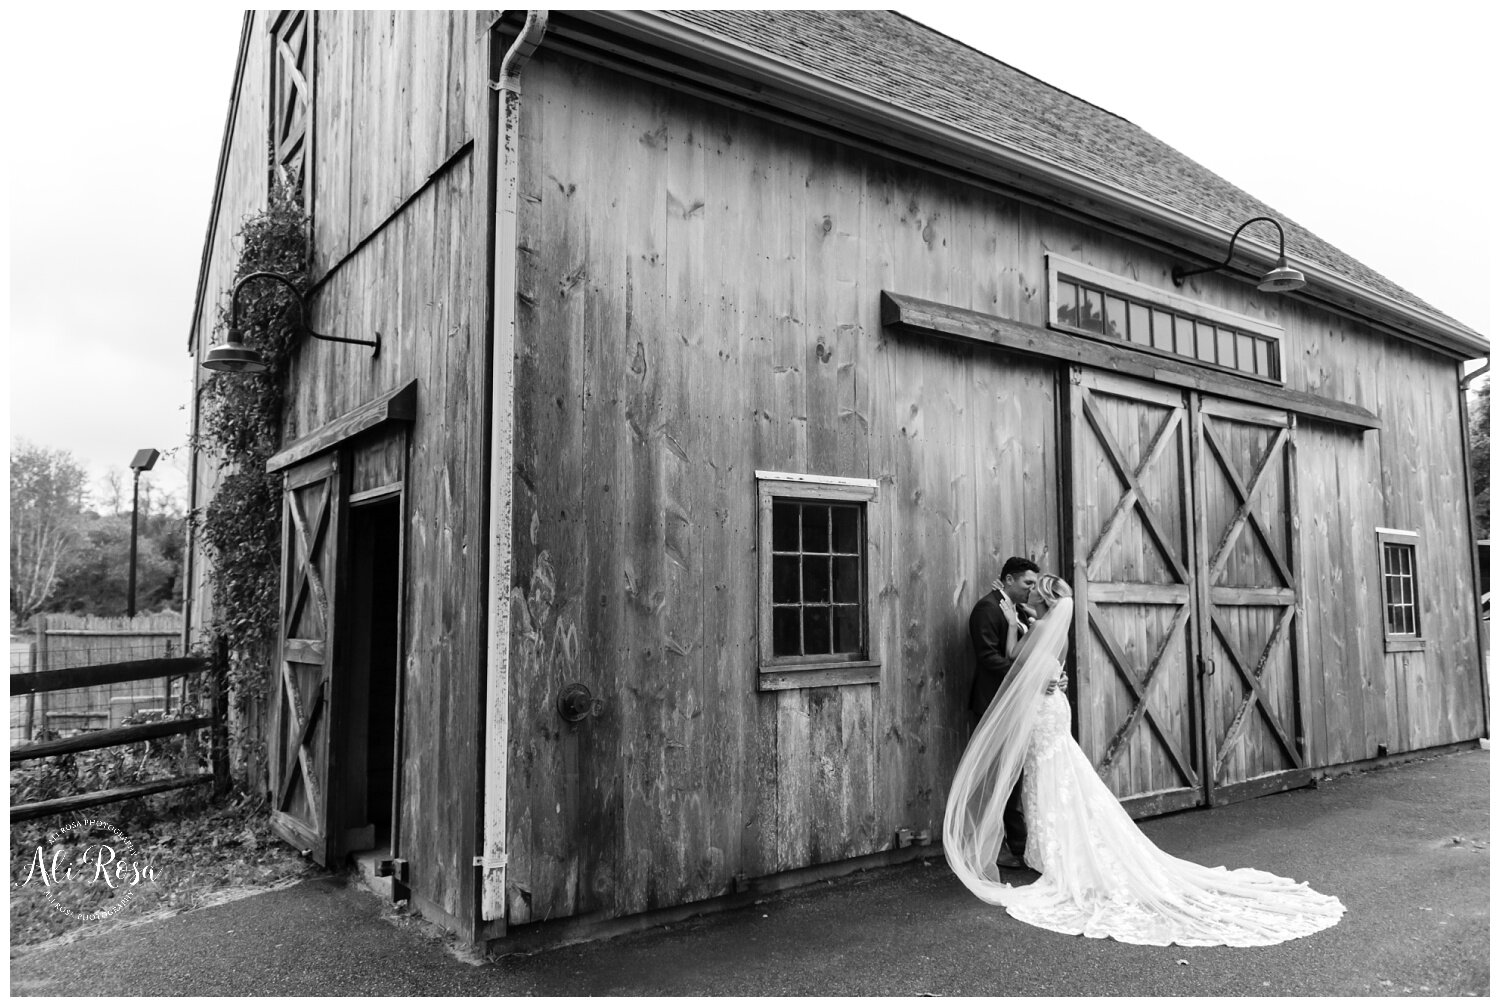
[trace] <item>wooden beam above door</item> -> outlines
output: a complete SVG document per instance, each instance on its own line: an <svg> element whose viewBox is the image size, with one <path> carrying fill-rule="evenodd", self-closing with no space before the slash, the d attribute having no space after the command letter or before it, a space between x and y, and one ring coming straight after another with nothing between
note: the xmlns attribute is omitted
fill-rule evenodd
<svg viewBox="0 0 1500 1007"><path fill-rule="evenodd" d="M1299 415L1363 430L1383 428L1378 415L1360 406L1275 385L1211 371L1111 341L1096 340L1034 326L975 311L882 290L881 323L902 331L1000 347L1009 351L1139 377L1165 385L1195 390L1216 396L1288 410Z"/></svg>
<svg viewBox="0 0 1500 1007"><path fill-rule="evenodd" d="M321 453L359 434L391 421L412 422L416 416L417 381L413 380L400 388L382 395L358 407L300 438L270 458L266 465L267 472L276 472Z"/></svg>

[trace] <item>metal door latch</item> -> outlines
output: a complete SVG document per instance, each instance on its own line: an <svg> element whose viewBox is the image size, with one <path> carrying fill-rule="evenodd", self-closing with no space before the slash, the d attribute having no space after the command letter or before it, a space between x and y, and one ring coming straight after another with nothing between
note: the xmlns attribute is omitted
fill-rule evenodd
<svg viewBox="0 0 1500 1007"><path fill-rule="evenodd" d="M591 716L596 716L603 710L603 701L593 697L588 687L581 683L572 683L564 688L558 698L558 709L561 716L568 722L577 723Z"/></svg>

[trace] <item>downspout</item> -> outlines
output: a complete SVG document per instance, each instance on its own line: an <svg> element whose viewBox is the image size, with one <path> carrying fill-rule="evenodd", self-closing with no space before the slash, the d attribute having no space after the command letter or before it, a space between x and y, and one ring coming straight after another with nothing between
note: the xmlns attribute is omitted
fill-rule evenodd
<svg viewBox="0 0 1500 1007"><path fill-rule="evenodd" d="M514 466L514 358L516 334L519 138L521 104L520 73L542 40L547 28L548 11L531 9L518 36L500 63L498 80L488 83L501 94L491 135L498 140L492 304L493 318L490 387L491 392L488 583L486 602L488 634L486 669L482 855L474 859L482 870L480 902L482 921L504 920L507 853L508 685L511 627L510 584L512 577L512 478Z"/></svg>
<svg viewBox="0 0 1500 1007"><path fill-rule="evenodd" d="M1470 536L1471 570L1474 587L1474 599L1479 658L1479 677L1484 737L1490 737L1490 714L1489 675L1486 660L1487 642L1485 638L1481 573L1478 552L1478 537L1475 523L1474 486L1470 442L1470 417L1467 402L1468 389L1472 381L1489 371L1490 364L1487 358L1482 366L1465 375L1460 368L1460 378L1458 383L1461 426L1463 474Z"/></svg>

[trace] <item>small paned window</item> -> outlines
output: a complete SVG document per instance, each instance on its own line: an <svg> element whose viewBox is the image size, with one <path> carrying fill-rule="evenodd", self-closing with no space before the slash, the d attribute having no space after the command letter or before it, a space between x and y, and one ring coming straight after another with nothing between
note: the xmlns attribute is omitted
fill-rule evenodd
<svg viewBox="0 0 1500 1007"><path fill-rule="evenodd" d="M1387 651L1423 649L1423 643L1417 554L1418 536L1413 532L1378 528L1377 537L1380 552L1384 632Z"/></svg>
<svg viewBox="0 0 1500 1007"><path fill-rule="evenodd" d="M759 472L760 622L760 689L872 683L878 681L879 668L870 643L869 571L870 507L876 496L875 481Z"/></svg>
<svg viewBox="0 0 1500 1007"><path fill-rule="evenodd" d="M1050 321L1053 328L1116 339L1209 366L1279 383L1283 381L1280 330L1251 318L1240 316L1120 277L1048 255L1051 296Z"/></svg>
<svg viewBox="0 0 1500 1007"><path fill-rule="evenodd" d="M773 570L773 658L796 658L833 656L856 659L864 657L864 543L862 505L776 499L772 504Z"/></svg>

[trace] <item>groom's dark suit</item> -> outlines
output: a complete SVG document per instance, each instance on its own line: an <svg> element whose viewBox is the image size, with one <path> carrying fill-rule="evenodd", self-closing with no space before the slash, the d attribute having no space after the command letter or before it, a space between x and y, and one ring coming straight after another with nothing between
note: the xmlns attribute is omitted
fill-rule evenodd
<svg viewBox="0 0 1500 1007"><path fill-rule="evenodd" d="M994 590L979 599L972 610L969 623L970 634L975 653L975 672L970 697L970 707L976 725L995 697L1014 660L1006 654L1006 640L1009 629L1009 620L1001 603L1001 591ZM1013 791L1008 800L1003 817L1007 845L1016 856L1021 856L1025 847L1027 831L1021 808L1021 781L1019 777ZM1028 609L1013 609L1022 626L1029 627L1035 619Z"/></svg>

